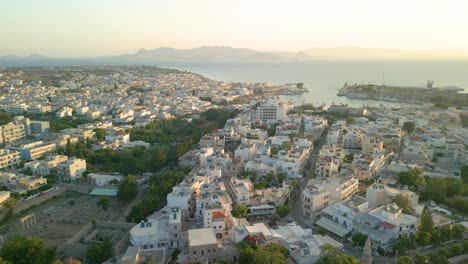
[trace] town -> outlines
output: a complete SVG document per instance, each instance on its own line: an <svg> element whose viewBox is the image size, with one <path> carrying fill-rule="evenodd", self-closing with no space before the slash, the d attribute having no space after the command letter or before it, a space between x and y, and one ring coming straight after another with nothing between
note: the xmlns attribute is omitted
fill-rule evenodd
<svg viewBox="0 0 468 264"><path fill-rule="evenodd" d="M5 68L0 70L0 200L2 204L0 234L0 257L14 263L293 263L299 264L316 263L461 263L458 258L468 253L468 200L468 108L438 105L433 103L352 107L342 104L320 105L291 103L283 95L299 94L305 91L302 83L282 84L215 81L195 73L149 66L72 66L58 67ZM22 254L30 243L40 244L40 256Z"/></svg>

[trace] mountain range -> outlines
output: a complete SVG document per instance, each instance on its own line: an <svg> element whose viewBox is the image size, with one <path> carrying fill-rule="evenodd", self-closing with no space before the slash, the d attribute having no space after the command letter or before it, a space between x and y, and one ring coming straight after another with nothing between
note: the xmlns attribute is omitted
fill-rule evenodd
<svg viewBox="0 0 468 264"><path fill-rule="evenodd" d="M19 63L27 63L31 61L62 60L90 61L94 62L103 61L107 63L139 63L165 61L178 61L182 62L199 61L215 62L242 61L296 61L325 60L329 59L336 60L356 60L363 59L368 60L377 59L394 60L411 59L468 59L468 52L464 51L416 51L393 49L363 48L350 46L334 48L315 48L297 52L260 51L244 48L236 48L221 46L203 46L198 48L186 49L177 49L168 47L164 47L153 49L141 49L134 53L115 56L111 56L90 58L63 58L49 57L38 54L32 54L26 57L20 57L13 55L0 56L0 64Z"/></svg>

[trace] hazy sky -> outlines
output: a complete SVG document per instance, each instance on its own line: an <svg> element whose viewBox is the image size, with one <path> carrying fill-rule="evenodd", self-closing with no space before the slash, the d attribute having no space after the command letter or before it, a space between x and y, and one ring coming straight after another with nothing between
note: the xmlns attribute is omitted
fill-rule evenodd
<svg viewBox="0 0 468 264"><path fill-rule="evenodd" d="M132 53L141 48L150 49L165 46L180 48L190 48L205 45L220 45L251 48L261 50L300 50L316 47L334 47L348 45L356 46L410 49L445 49L468 50L468 1L442 0L287 0L281 1L269 0L91 0L0 0L0 55L10 54L23 55L39 53L51 56L90 56Z"/></svg>

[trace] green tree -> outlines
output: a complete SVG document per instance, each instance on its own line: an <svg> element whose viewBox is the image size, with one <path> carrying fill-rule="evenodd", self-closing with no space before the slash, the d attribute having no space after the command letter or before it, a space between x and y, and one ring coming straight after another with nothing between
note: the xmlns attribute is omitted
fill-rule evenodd
<svg viewBox="0 0 468 264"><path fill-rule="evenodd" d="M12 196L4 202L3 203L3 209L5 213L4 216L5 219L10 219L13 215L18 203L20 197Z"/></svg>
<svg viewBox="0 0 468 264"><path fill-rule="evenodd" d="M418 232L416 235L416 241L419 246L423 247L429 245L431 241L431 233L427 232Z"/></svg>
<svg viewBox="0 0 468 264"><path fill-rule="evenodd" d="M113 256L112 248L112 244L109 240L105 240L101 242L95 242L89 247L87 252L86 255L87 263L94 264L98 264L102 263L107 260Z"/></svg>
<svg viewBox="0 0 468 264"><path fill-rule="evenodd" d="M70 157L74 156L75 152L75 145L71 143L70 139L71 138L67 139L67 142L65 150L65 154Z"/></svg>
<svg viewBox="0 0 468 264"><path fill-rule="evenodd" d="M459 224L454 224L452 227L452 238L455 239L462 239L466 230L466 229L463 225Z"/></svg>
<svg viewBox="0 0 468 264"><path fill-rule="evenodd" d="M23 236L19 235L15 235L4 243L0 252L0 256L6 261L16 264L28 264L32 263L43 264L48 264L52 262L55 254L53 250L46 248L43 243L39 238L35 237L30 238Z"/></svg>
<svg viewBox="0 0 468 264"><path fill-rule="evenodd" d="M412 214L414 211L414 209L412 208L408 198L405 196L401 194L399 194L394 198L393 202L397 204L399 207L403 209L403 213L408 214Z"/></svg>
<svg viewBox="0 0 468 264"><path fill-rule="evenodd" d="M281 172L283 173L278 173L277 178L279 183L282 184L285 179L287 179L287 173Z"/></svg>
<svg viewBox="0 0 468 264"><path fill-rule="evenodd" d="M425 178L422 176L422 172L418 169L409 169L411 170L400 172L398 175L400 184L410 186L408 187L413 187L413 189L418 191L418 192L425 186L426 182Z"/></svg>
<svg viewBox="0 0 468 264"><path fill-rule="evenodd" d="M31 168L29 167L25 169L24 169L23 173L26 175L31 176L33 175L33 172Z"/></svg>
<svg viewBox="0 0 468 264"><path fill-rule="evenodd" d="M240 250L240 254L239 263L260 264L266 264L264 263L273 264L286 264L287 258L289 255L288 249L282 245L273 243L271 243L264 246L257 246L254 248L248 245L242 245L242 248Z"/></svg>
<svg viewBox="0 0 468 264"><path fill-rule="evenodd" d="M446 197L449 198L462 195L463 193L464 188L463 181L455 178L446 177L448 178L443 179L445 180L446 190Z"/></svg>
<svg viewBox="0 0 468 264"><path fill-rule="evenodd" d="M235 206L233 212L233 216L237 218L246 218L248 213L248 209L246 205L243 204L239 204Z"/></svg>
<svg viewBox="0 0 468 264"><path fill-rule="evenodd" d="M405 122L403 125L402 129L404 130L409 134L410 134L414 131L416 127L415 122Z"/></svg>
<svg viewBox="0 0 468 264"><path fill-rule="evenodd" d="M424 264L428 263L428 257L420 253L416 253L414 256L414 263L417 264Z"/></svg>
<svg viewBox="0 0 468 264"><path fill-rule="evenodd" d="M461 177L464 183L467 184L468 184L468 165L464 165L461 169Z"/></svg>
<svg viewBox="0 0 468 264"><path fill-rule="evenodd" d="M416 244L414 238L409 236L404 235L399 238L396 241L393 247L394 250L397 251L402 254L405 254L410 251L414 249L416 249Z"/></svg>
<svg viewBox="0 0 468 264"><path fill-rule="evenodd" d="M456 244L452 245L449 249L449 254L451 257L456 256L462 255L463 253L463 246L460 244Z"/></svg>
<svg viewBox="0 0 468 264"><path fill-rule="evenodd" d="M360 262L357 258L350 256L349 256L333 247L333 246L327 244L321 247L321 252L320 257L316 263L317 264L359 264Z"/></svg>
<svg viewBox="0 0 468 264"><path fill-rule="evenodd" d="M105 197L101 197L96 203L97 207L101 208L105 211L107 212L108 208L109 208L110 202L109 198Z"/></svg>
<svg viewBox="0 0 468 264"><path fill-rule="evenodd" d="M427 183L425 191L425 196L429 199L434 201L440 203L444 202L447 196L446 193L446 183L444 179L430 179Z"/></svg>
<svg viewBox="0 0 468 264"><path fill-rule="evenodd" d="M13 119L13 115L10 114L5 112L0 112L0 125L2 125L12 122L14 118Z"/></svg>
<svg viewBox="0 0 468 264"><path fill-rule="evenodd" d="M105 134L106 136L105 129L101 128L97 128L95 129L94 130L96 137L97 141L101 141L100 142L105 140Z"/></svg>
<svg viewBox="0 0 468 264"><path fill-rule="evenodd" d="M283 217L284 217L289 214L291 210L289 206L285 205L279 205L277 206L276 207L276 214L278 214L278 216Z"/></svg>
<svg viewBox="0 0 468 264"><path fill-rule="evenodd" d="M356 124L356 120L352 117L347 117L346 120L346 124L348 125L352 125Z"/></svg>
<svg viewBox="0 0 468 264"><path fill-rule="evenodd" d="M399 256L397 262L397 264L414 264L414 262L411 257L407 256Z"/></svg>
<svg viewBox="0 0 468 264"><path fill-rule="evenodd" d="M363 248L368 237L367 235L360 233L354 233L351 238L354 246L356 246L360 248Z"/></svg>
<svg viewBox="0 0 468 264"><path fill-rule="evenodd" d="M138 192L138 189L136 180L135 176L128 175L119 185L117 196L121 201L127 202L135 198Z"/></svg>
<svg viewBox="0 0 468 264"><path fill-rule="evenodd" d="M269 127L267 133L268 131L268 136L271 137L275 136L276 134L276 129L279 124L276 123L274 124Z"/></svg>
<svg viewBox="0 0 468 264"><path fill-rule="evenodd" d="M451 240L452 236L452 228L449 226L444 226L439 229L439 233L441 242L446 242L450 240Z"/></svg>
<svg viewBox="0 0 468 264"><path fill-rule="evenodd" d="M434 229L434 223L432 217L432 215L428 207L426 206L425 206L422 211L420 221L418 228L418 232L422 232L433 233Z"/></svg>

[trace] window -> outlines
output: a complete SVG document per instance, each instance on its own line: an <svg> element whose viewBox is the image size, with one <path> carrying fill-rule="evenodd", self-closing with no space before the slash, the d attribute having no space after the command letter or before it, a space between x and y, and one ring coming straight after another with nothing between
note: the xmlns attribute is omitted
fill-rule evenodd
<svg viewBox="0 0 468 264"><path fill-rule="evenodd" d="M217 252L216 251L216 249L213 249L213 253Z"/></svg>
<svg viewBox="0 0 468 264"><path fill-rule="evenodd" d="M207 253L211 253L211 249L209 249L208 248Z"/></svg>
<svg viewBox="0 0 468 264"><path fill-rule="evenodd" d="M197 254L196 251L193 251L193 255L196 255Z"/></svg>

